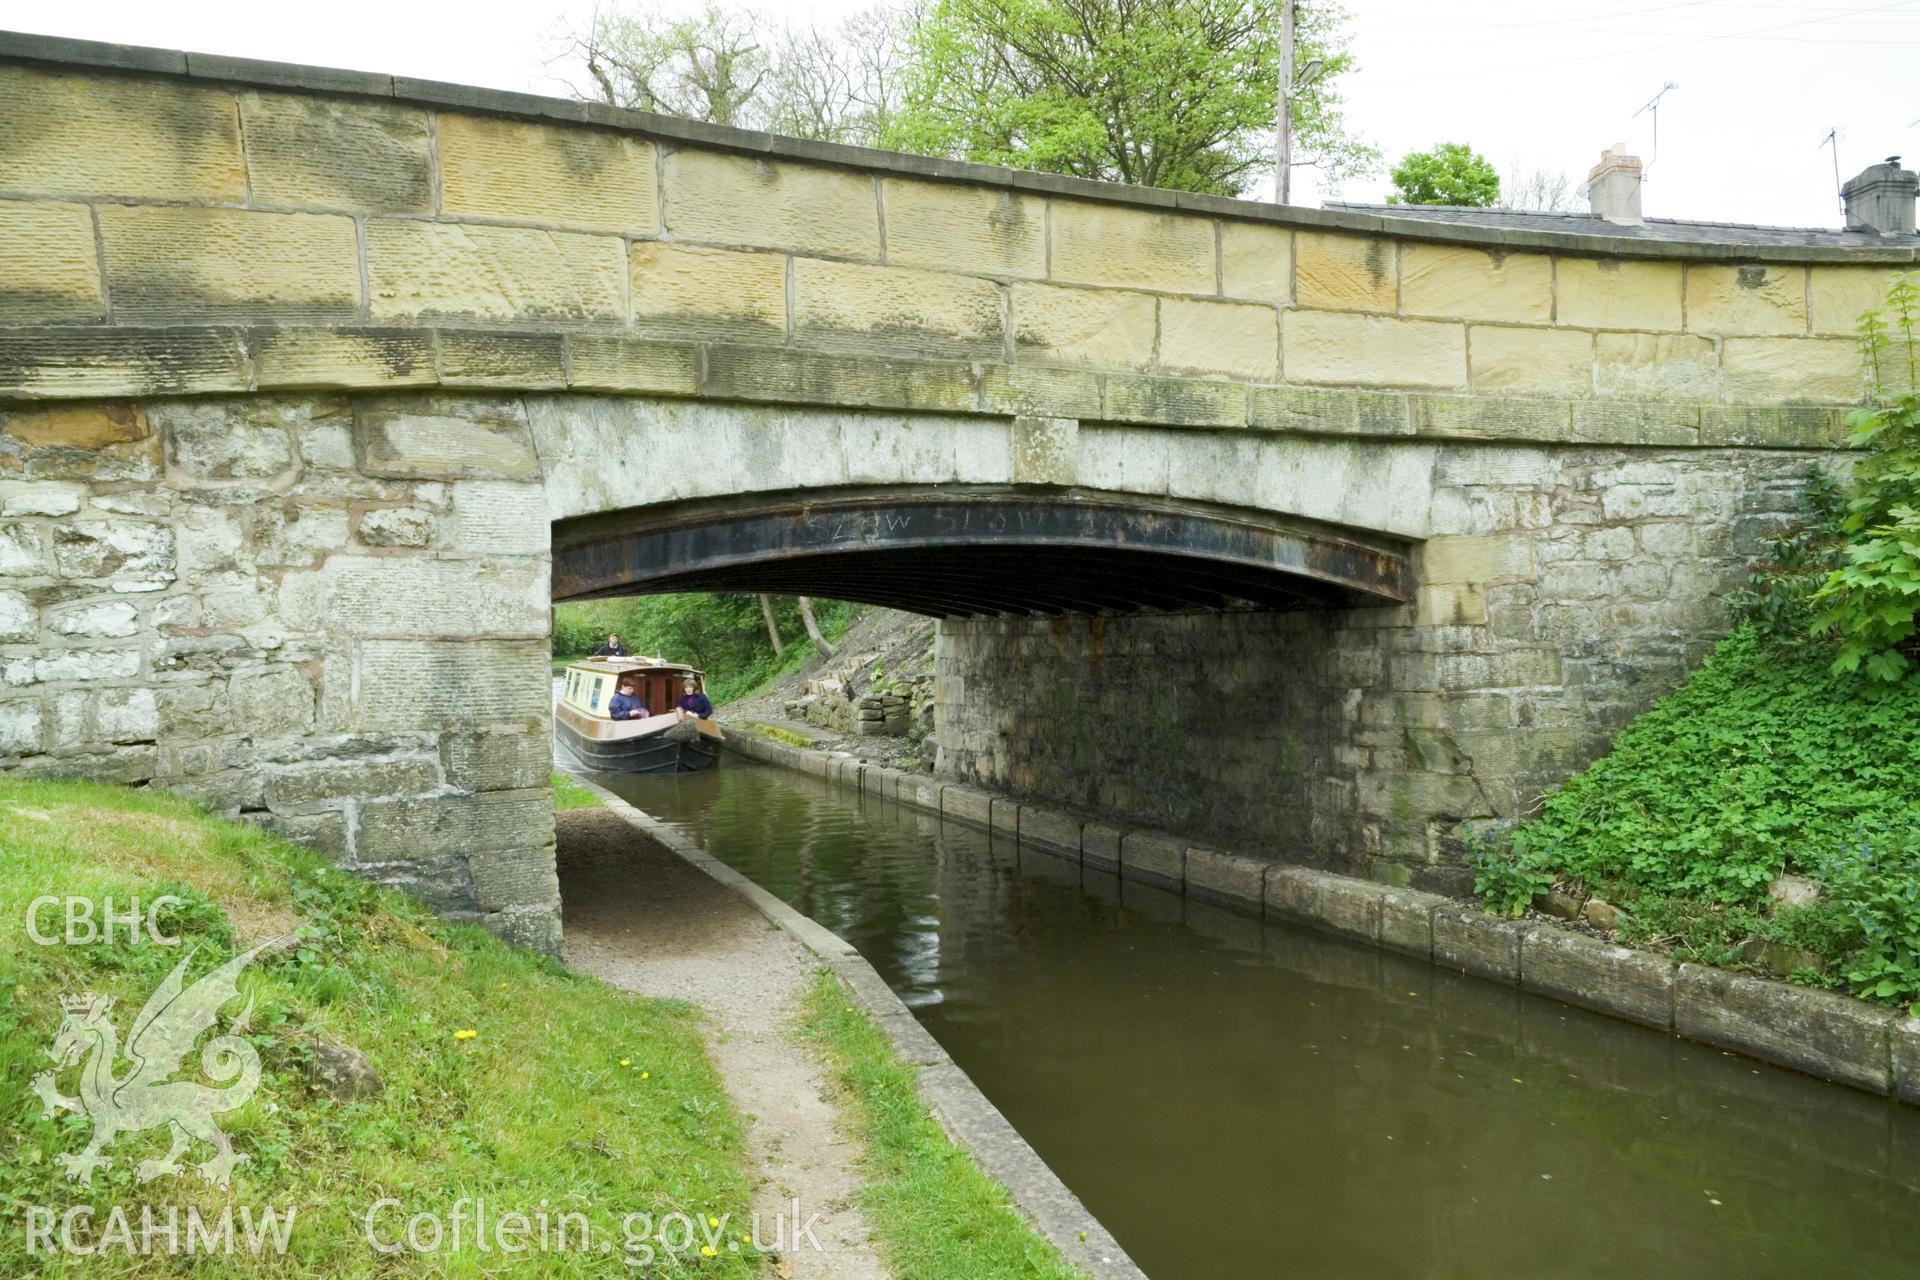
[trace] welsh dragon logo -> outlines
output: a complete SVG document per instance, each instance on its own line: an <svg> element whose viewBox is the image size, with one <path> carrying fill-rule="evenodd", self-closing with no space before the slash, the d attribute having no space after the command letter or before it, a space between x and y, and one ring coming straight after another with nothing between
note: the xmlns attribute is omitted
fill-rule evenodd
<svg viewBox="0 0 1920 1280"><path fill-rule="evenodd" d="M172 1080L197 1039L217 1022L220 1009L239 996L238 976L256 957L286 940L276 939L241 954L187 987L183 979L193 952L185 955L136 1016L123 1051L109 1015L114 998L88 993L61 997L64 1017L48 1054L56 1066L37 1075L31 1087L44 1103L44 1117L51 1119L61 1109L87 1114L94 1126L91 1140L79 1155L62 1154L54 1158L69 1180L90 1186L94 1168L112 1165L112 1158L102 1154L119 1136L170 1125L172 1146L163 1159L142 1161L135 1174L140 1184L180 1171L180 1159L195 1139L214 1146L215 1157L195 1167L208 1183L226 1189L233 1169L250 1157L237 1154L213 1117L244 1105L258 1089L262 1069L257 1051L245 1038L253 1000L201 1051L201 1067L215 1085ZM76 1098L59 1093L55 1075L83 1061ZM123 1058L133 1065L119 1076L114 1069Z"/></svg>

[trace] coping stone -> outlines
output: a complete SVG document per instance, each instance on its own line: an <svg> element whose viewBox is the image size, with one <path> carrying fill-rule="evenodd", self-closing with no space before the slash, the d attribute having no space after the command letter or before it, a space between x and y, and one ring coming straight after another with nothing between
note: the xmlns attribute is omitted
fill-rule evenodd
<svg viewBox="0 0 1920 1280"><path fill-rule="evenodd" d="M1188 895L1258 917L1264 913L1264 881L1269 864L1252 858L1193 845L1186 850L1185 881Z"/></svg>
<svg viewBox="0 0 1920 1280"><path fill-rule="evenodd" d="M1621 946L1568 929L1543 924L1528 931L1523 941L1521 985L1525 989L1666 1031L1673 1026L1674 965L1666 957Z"/></svg>
<svg viewBox="0 0 1920 1280"><path fill-rule="evenodd" d="M1448 907L1436 909L1432 915L1434 963L1495 981L1511 985L1519 982L1524 927L1513 921L1496 919L1473 907Z"/></svg>
<svg viewBox="0 0 1920 1280"><path fill-rule="evenodd" d="M1892 1090L1891 1044L1894 1015L1848 996L1762 979L1695 964L1682 964L1679 969L1675 997L1675 1030L1687 1038L1761 1057L1814 1075L1885 1095Z"/></svg>
<svg viewBox="0 0 1920 1280"><path fill-rule="evenodd" d="M1184 887L1185 844L1181 841L1153 833L1134 831L1125 833L1120 842L1120 870L1123 878L1178 891Z"/></svg>

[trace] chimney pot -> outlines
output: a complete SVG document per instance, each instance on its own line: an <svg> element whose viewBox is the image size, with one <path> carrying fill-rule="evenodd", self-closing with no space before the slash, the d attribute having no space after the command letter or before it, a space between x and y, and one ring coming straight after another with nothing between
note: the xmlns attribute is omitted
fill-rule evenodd
<svg viewBox="0 0 1920 1280"><path fill-rule="evenodd" d="M1920 193L1920 176L1899 166L1900 156L1890 156L1883 163L1870 166L1845 184L1841 190L1847 229L1889 235L1913 235L1916 227L1915 214L1916 193Z"/></svg>
<svg viewBox="0 0 1920 1280"><path fill-rule="evenodd" d="M1643 223L1641 208L1642 162L1638 157L1628 154L1624 143L1617 143L1604 152L1598 164L1589 172L1588 189L1593 215L1618 225L1637 226Z"/></svg>

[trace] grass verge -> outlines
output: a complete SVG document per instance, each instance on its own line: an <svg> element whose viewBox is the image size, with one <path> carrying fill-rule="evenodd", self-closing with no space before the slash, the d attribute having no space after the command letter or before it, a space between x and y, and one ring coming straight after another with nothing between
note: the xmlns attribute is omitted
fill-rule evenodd
<svg viewBox="0 0 1920 1280"><path fill-rule="evenodd" d="M581 786L567 775L555 771L551 776L555 812L563 812L575 809L597 807L602 803L600 797L593 792Z"/></svg>
<svg viewBox="0 0 1920 1280"><path fill-rule="evenodd" d="M978 1280L982 1277L1039 1277L1048 1280L1085 1280L1021 1214L1005 1189L982 1171L966 1151L954 1145L920 1098L914 1069L901 1061L882 1032L853 1004L835 974L822 969L810 989L801 1034L822 1053L868 1155L868 1182L860 1203L897 1275L915 1280Z"/></svg>
<svg viewBox="0 0 1920 1280"><path fill-rule="evenodd" d="M805 734L795 731L759 722L747 722L739 727L749 732L797 748L811 748L814 742Z"/></svg>
<svg viewBox="0 0 1920 1280"><path fill-rule="evenodd" d="M333 869L311 853L252 827L216 820L174 798L94 784L0 781L0 1221L0 1275L468 1277L494 1273L510 1261L516 1274L753 1276L759 1260L738 1241L750 1192L740 1126L701 1042L698 1013L683 1002L639 999L502 944L482 929L437 921L415 902ZM263 1064L258 1092L217 1120L247 1161L234 1171L230 1195L204 1182L191 1166L213 1152L196 1143L177 1172L138 1186L136 1166L166 1153L165 1127L120 1136L87 1188L66 1180L57 1160L85 1146L93 1121L74 1112L49 1120L29 1084L49 1063L66 993L90 991L116 999L107 1016L125 1037L136 1014L184 954L189 984L239 951L290 932L298 941L255 962L240 980L252 1014L242 1033ZM141 1209L218 1221L223 1209L293 1211L284 1256L132 1254L106 1244L114 1205L139 1224ZM89 901L97 924L109 896L119 912L167 893L182 900L159 919L178 947L117 936L80 945L37 945L26 929L30 903L46 894ZM483 1200L494 1223L509 1211L537 1215L578 1214L596 1248L540 1249L518 1256L475 1249L471 1215L463 1245L452 1246L450 1224L461 1199ZM325 1040L359 1049L385 1081L382 1092L360 1101L339 1101L310 1082L316 1046ZM718 1235L630 1270L621 1265L642 1213L722 1222ZM91 1210L75 1241L107 1246L93 1257L31 1255L23 1226L29 1205ZM404 1237L411 1214L439 1214L444 1249L376 1254L365 1238L368 1212L384 1242ZM63 912L42 907L38 931L59 933ZM79 1093L78 1067L57 1074L60 1093ZM197 1045L176 1077L199 1081ZM213 1032L223 1034L239 1011L227 1010Z"/></svg>

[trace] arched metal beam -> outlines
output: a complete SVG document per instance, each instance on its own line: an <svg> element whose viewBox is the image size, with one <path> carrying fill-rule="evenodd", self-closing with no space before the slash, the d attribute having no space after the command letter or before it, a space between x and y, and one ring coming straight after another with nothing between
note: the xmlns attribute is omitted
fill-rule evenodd
<svg viewBox="0 0 1920 1280"><path fill-rule="evenodd" d="M565 523L555 527L553 593L556 600L677 591L758 591L840 598L935 615L1101 613L1154 609L1402 603L1410 597L1405 543L1323 524L1254 512L1107 493L945 487L938 489L845 491L644 508Z"/></svg>

